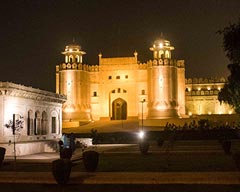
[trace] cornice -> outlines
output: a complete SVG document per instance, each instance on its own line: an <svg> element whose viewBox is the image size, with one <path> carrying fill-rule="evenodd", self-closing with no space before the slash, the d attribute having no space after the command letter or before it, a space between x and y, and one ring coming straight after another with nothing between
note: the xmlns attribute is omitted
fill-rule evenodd
<svg viewBox="0 0 240 192"><path fill-rule="evenodd" d="M10 96L19 97L23 98L36 100L43 101L59 103L63 103L67 100L66 96L59 94L54 93L47 91L29 87L22 85L9 82L0 82L0 96L2 95L6 95Z"/></svg>

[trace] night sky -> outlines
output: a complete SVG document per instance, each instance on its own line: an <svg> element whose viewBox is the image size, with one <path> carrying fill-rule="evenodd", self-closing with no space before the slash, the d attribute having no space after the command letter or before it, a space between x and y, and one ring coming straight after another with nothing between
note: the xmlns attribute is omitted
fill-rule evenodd
<svg viewBox="0 0 240 192"><path fill-rule="evenodd" d="M76 43L80 44L83 50L87 52L82 61L88 64L98 64L98 53L102 51L103 57L133 56L135 49L138 53L140 62L145 62L153 57L149 49L155 40L159 38L162 32L165 38L170 40L175 49L172 54L173 58L185 60L186 68L186 77L219 77L228 75L227 67L228 61L223 51L222 44L222 36L215 33L219 30L222 29L230 23L236 23L240 15L240 0L120 0L94 0L64 1L38 0L26 1L17 0L15 1L1 1L0 6L1 15L0 44L1 64L0 77L0 81L8 81L55 92L55 65L64 61L63 55L60 54L64 49L66 45L72 43L72 39L75 38Z"/></svg>

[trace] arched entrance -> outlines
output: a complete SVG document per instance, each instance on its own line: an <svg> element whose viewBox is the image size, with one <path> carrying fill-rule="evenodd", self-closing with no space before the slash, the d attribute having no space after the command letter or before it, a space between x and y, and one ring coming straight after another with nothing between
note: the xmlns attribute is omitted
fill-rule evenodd
<svg viewBox="0 0 240 192"><path fill-rule="evenodd" d="M127 102L124 100L120 98L116 99L112 102L112 120L126 120L127 118Z"/></svg>

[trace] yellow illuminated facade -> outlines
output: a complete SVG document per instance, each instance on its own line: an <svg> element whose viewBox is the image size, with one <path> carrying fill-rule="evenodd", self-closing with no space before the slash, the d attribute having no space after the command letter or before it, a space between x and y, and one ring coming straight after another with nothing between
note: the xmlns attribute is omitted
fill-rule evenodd
<svg viewBox="0 0 240 192"><path fill-rule="evenodd" d="M85 53L80 46L74 44L66 46L65 51L61 53L64 55L64 62L56 66L56 92L67 96L67 100L63 105L63 120L68 121L87 121L104 119L113 120L117 120L134 118L155 119L161 119L191 117L192 115L213 114L229 114L234 112L228 105L220 105L217 99L217 95L219 91L224 85L226 79L185 79L185 67L184 60L180 60L172 59L171 53L174 49L170 42L164 39L156 40L150 49L153 53L153 58L145 63L138 62L138 53L134 52L132 57L105 58L100 52L99 56L99 63L95 65L84 64L82 58Z"/></svg>

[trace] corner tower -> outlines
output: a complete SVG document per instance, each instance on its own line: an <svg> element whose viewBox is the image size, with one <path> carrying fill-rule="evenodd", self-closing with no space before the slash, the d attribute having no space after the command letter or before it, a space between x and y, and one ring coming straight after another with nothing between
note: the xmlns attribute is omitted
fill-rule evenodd
<svg viewBox="0 0 240 192"><path fill-rule="evenodd" d="M83 121L90 120L91 115L90 114L90 105L89 84L88 69L88 65L82 63L82 58L85 53L86 52L82 51L80 46L76 44L71 44L66 46L64 51L62 53L64 56L64 62L56 66L56 92L67 96L67 101L63 105L63 121Z"/></svg>
<svg viewBox="0 0 240 192"><path fill-rule="evenodd" d="M171 59L171 51L174 50L174 47L170 45L170 41L164 39L160 39L155 41L153 45L150 49L153 53L153 60L148 62L148 84L149 90L148 113L148 119L157 119L176 118L180 117L180 113L185 113L185 108L182 110L179 109L185 105L185 96L181 93L185 91L181 91L181 89L185 90L185 82L184 61L176 60ZM180 99L184 100L184 101L180 101Z"/></svg>

